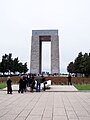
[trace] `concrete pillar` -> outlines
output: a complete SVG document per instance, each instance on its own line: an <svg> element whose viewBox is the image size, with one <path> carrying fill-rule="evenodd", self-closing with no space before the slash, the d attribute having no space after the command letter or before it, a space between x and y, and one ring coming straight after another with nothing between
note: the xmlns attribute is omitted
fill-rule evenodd
<svg viewBox="0 0 90 120"><path fill-rule="evenodd" d="M38 36L32 36L31 49L31 58L30 71L32 73L37 73L38 75L39 71L39 40Z"/></svg>
<svg viewBox="0 0 90 120"><path fill-rule="evenodd" d="M51 36L51 72L52 74L57 73L59 73L59 40L57 35L55 36Z"/></svg>

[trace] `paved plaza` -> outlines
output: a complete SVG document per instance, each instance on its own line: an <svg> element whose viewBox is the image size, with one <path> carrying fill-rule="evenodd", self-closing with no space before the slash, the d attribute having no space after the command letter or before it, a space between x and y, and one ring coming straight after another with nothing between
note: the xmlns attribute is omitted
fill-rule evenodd
<svg viewBox="0 0 90 120"><path fill-rule="evenodd" d="M6 94L6 90L0 91L0 120L90 120L90 92L80 92L75 89L74 90L74 86L51 86L51 89L46 91L47 92L32 92L34 93L28 92L21 94L18 93L17 90L13 91L13 94ZM19 86L13 86L13 89L15 89ZM72 92L73 91L75 92Z"/></svg>

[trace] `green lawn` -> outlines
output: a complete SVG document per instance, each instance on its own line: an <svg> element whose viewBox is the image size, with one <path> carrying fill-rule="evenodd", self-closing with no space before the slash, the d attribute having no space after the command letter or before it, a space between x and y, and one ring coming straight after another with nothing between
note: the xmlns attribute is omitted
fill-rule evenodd
<svg viewBox="0 0 90 120"><path fill-rule="evenodd" d="M75 85L75 87L79 90L90 90L90 84L86 85Z"/></svg>
<svg viewBox="0 0 90 120"><path fill-rule="evenodd" d="M6 83L0 83L0 89L2 89L6 87L7 86Z"/></svg>

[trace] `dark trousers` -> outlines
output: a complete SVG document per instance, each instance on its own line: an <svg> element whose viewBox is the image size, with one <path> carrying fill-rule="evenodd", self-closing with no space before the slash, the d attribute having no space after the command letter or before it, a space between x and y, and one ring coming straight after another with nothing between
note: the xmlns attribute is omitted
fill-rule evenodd
<svg viewBox="0 0 90 120"><path fill-rule="evenodd" d="M45 84L48 84L46 83L48 82L44 82L43 85L43 89L45 92L46 88Z"/></svg>
<svg viewBox="0 0 90 120"><path fill-rule="evenodd" d="M41 83L37 83L36 90L36 92L40 92Z"/></svg>
<svg viewBox="0 0 90 120"><path fill-rule="evenodd" d="M72 84L71 80L68 80L68 85L72 85Z"/></svg>
<svg viewBox="0 0 90 120"><path fill-rule="evenodd" d="M12 87L11 86L7 86L7 94L10 94L8 93L12 94Z"/></svg>
<svg viewBox="0 0 90 120"><path fill-rule="evenodd" d="M20 92L23 93L23 87L20 87L18 91L19 94Z"/></svg>

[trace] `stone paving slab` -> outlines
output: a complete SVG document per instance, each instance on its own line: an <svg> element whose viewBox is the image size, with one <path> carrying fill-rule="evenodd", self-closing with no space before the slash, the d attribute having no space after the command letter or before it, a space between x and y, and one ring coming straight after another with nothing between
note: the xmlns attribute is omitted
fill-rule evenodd
<svg viewBox="0 0 90 120"><path fill-rule="evenodd" d="M0 120L90 120L90 92L55 92L32 92L34 93L28 92L21 94L16 91L13 91L13 94L6 94L6 91L0 91Z"/></svg>
<svg viewBox="0 0 90 120"><path fill-rule="evenodd" d="M74 92L75 91L79 91L72 85L52 85L49 87L51 88L46 91L59 91L60 92L61 91L66 92L70 91Z"/></svg>

